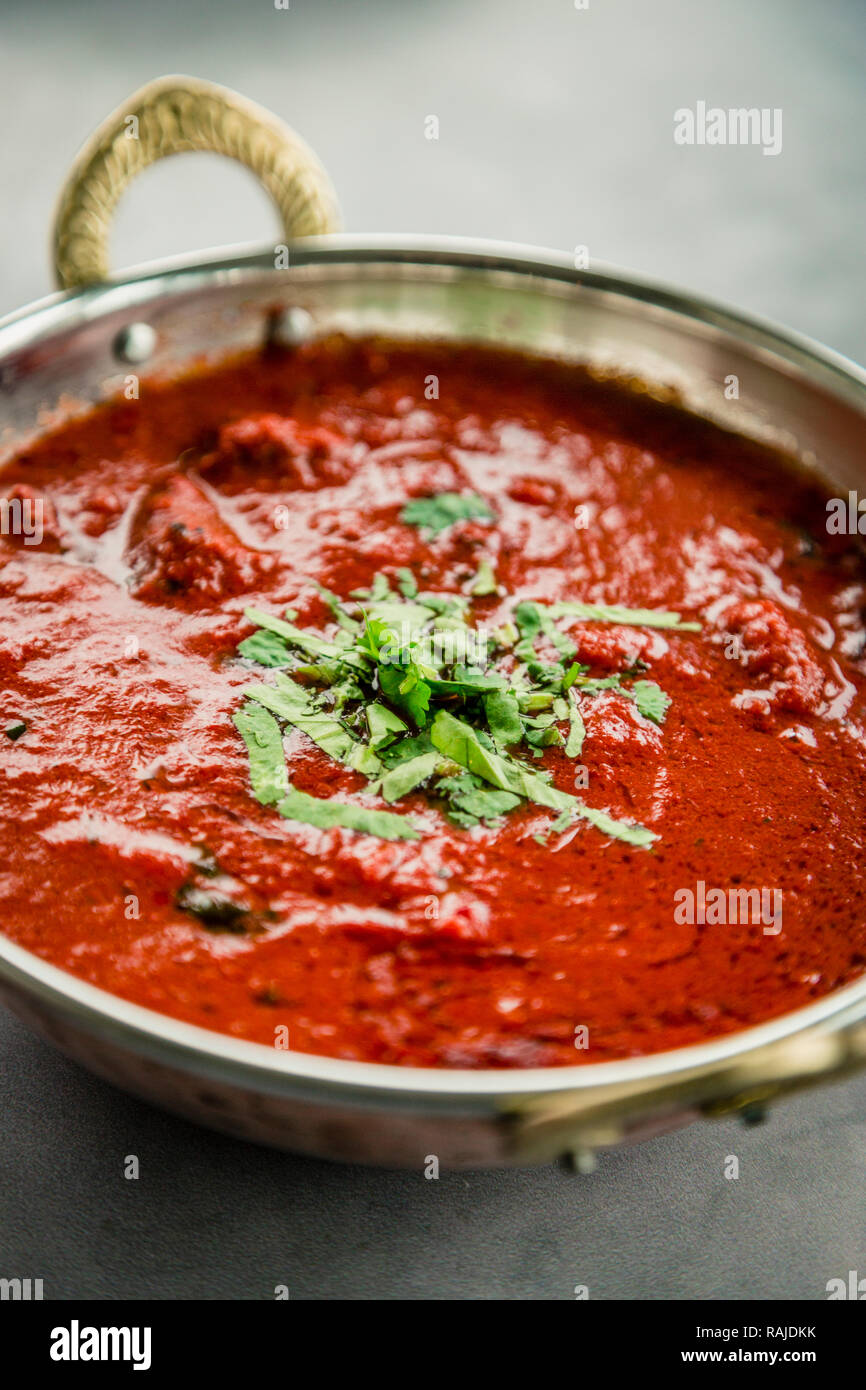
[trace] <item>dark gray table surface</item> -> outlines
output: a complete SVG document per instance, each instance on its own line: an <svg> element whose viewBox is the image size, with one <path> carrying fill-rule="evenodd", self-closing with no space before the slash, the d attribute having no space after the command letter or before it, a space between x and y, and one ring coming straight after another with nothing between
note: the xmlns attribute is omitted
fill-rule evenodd
<svg viewBox="0 0 866 1390"><path fill-rule="evenodd" d="M277 111L309 138L334 177L349 228L479 235L572 249L701 291L786 323L866 361L863 240L866 211L861 144L866 115L866 16L861 0L703 0L592 0L583 13L569 0L503 0L341 3L301 0L278 12L270 0L3 1L0 20L0 312L49 291L47 230L56 189L81 139L132 90L158 72L185 71L227 83ZM595 1298L823 1298L827 1279L866 1269L866 1079L799 1098L753 1130L728 1122L700 1126L603 1159L595 1174L578 1178L554 1166L525 1172L446 1174L439 1181L292 1158L209 1134L123 1096L64 1061L0 1011L0 1275L42 1277L47 1298L270 1298L277 1283L308 1298L569 1299L579 1283ZM209 157L186 157L147 172L122 203L115 241L117 263L272 235L268 202L243 171ZM783 150L774 158L753 147L681 148L673 142L673 111L698 102L783 109ZM140 1180L123 1179L127 1154L140 1158ZM440 140L424 140L424 119L439 117ZM738 1181L722 1175L729 1153L741 1159Z"/></svg>

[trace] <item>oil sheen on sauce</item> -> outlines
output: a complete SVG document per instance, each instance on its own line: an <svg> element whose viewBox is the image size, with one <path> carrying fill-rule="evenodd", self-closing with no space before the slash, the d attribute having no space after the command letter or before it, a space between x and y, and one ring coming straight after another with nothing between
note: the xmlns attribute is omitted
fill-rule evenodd
<svg viewBox="0 0 866 1390"><path fill-rule="evenodd" d="M564 368L486 349L329 341L287 353L239 359L102 408L41 439L5 469L3 495L44 501L44 535L37 546L14 534L0 539L0 656L3 715L0 827L3 931L36 954L120 996L202 1026L271 1045L284 1028L293 1050L405 1065L497 1068L570 1064L644 1054L725 1034L808 1003L861 974L866 956L866 886L861 871L864 795L864 565L854 540L826 534L826 495L772 453L651 400ZM459 830L417 793L406 800L426 828L421 841L395 843L287 822L251 797L246 752L230 718L250 673L235 658L246 606L298 609L298 623L326 628L331 617L311 580L342 595L406 566L430 589L464 591L483 554L494 560L498 582L514 597L674 609L703 624L698 634L584 623L569 629L580 656L600 676L642 660L673 702L660 728L613 689L585 702L587 802L656 832L651 851L611 841L583 822L539 844L551 816L536 806L512 813L496 829ZM473 490L491 504L495 525L462 522L431 541L398 517L408 497ZM680 920L678 892L778 891L780 922ZM177 905L183 886L214 883L242 893L263 929L214 932ZM294 785L322 797L356 791L364 782L295 732L286 743ZM574 765L555 747L543 755L558 787L574 790ZM507 602L494 595L482 604L484 622L501 623Z"/></svg>

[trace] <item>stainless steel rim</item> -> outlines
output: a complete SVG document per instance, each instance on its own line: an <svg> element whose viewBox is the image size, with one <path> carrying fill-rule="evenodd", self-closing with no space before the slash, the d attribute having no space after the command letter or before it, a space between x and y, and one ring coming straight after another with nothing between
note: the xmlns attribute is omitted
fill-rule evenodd
<svg viewBox="0 0 866 1390"><path fill-rule="evenodd" d="M664 282L632 275L601 262L595 270L575 270L567 255L555 250L481 239L390 234L371 235L341 234L306 238L291 247L292 268L319 263L360 264L374 262L462 267L514 273L639 301L664 313L679 315L694 323L734 334L784 370L785 365L817 372L832 393L866 409L866 368L797 332L696 294L689 294ZM202 255L179 257L133 267L124 275L81 290L47 296L0 319L0 355L38 342L56 329L94 320L114 310L142 307L155 298L185 293L211 285L240 283L266 272L289 283L291 272L274 271L273 249L241 245Z"/></svg>
<svg viewBox="0 0 866 1390"><path fill-rule="evenodd" d="M866 1011L866 978L811 1005L712 1042L629 1060L514 1071L411 1068L278 1051L263 1044L240 1041L129 1003L54 966L0 936L0 980L79 1022L89 1033L106 1036L139 1053L195 1064L197 1071L231 1071L246 1084L272 1089L281 1082L344 1091L371 1102L382 1096L407 1105L420 1100L442 1109L482 1110L512 1098L652 1081L699 1068L715 1068L813 1027L830 1032ZM292 265L381 263L480 269L522 275L571 287L638 301L661 314L683 317L696 327L734 334L780 371L809 371L829 392L866 413L866 371L846 358L797 333L657 282L628 276L610 266L578 272L563 253L505 243L440 237L338 235L308 238L292 245ZM71 293L49 296L0 320L0 358L37 344L58 330L93 321L118 310L143 311L154 300L214 286L282 275L273 269L273 250L228 247L209 257L186 257L135 268L123 277Z"/></svg>

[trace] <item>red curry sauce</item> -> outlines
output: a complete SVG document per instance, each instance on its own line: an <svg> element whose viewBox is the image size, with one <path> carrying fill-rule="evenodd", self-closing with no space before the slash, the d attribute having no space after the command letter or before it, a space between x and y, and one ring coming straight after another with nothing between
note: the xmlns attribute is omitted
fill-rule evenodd
<svg viewBox="0 0 866 1390"><path fill-rule="evenodd" d="M545 1066L641 1054L721 1035L805 1004L857 977L866 962L866 889L860 869L864 816L864 564L851 542L826 536L824 494L772 453L644 397L594 382L579 371L480 349L332 342L228 364L103 408L41 440L6 469L4 494L46 499L43 543L2 538L0 660L3 726L27 725L21 736L3 738L0 828L3 928L19 944L111 992L199 1025L270 1044L284 1026L294 1050L390 1063L466 1067ZM650 851L610 840L582 821L544 842L550 814L529 805L490 829L461 830L413 792L423 839L397 843L289 822L251 798L246 752L230 717L250 676L235 648L250 631L243 608L298 609L298 622L327 630L332 618L311 580L342 595L404 565L428 588L461 592L485 555L510 596L674 609L703 625L695 634L578 622L569 633L595 675L642 661L673 701L661 728L613 689L585 702L587 803L650 827L659 837ZM677 922L674 895L698 886L781 890L785 912L777 935L754 923ZM497 523L460 522L432 540L398 518L407 498L470 490L488 501ZM216 932L177 905L184 886L215 882L240 890L264 926L249 933ZM320 797L356 792L365 783L295 731L285 742L293 784ZM571 791L575 770L558 747L542 755L556 785ZM502 622L512 601L493 595L481 604L486 622Z"/></svg>

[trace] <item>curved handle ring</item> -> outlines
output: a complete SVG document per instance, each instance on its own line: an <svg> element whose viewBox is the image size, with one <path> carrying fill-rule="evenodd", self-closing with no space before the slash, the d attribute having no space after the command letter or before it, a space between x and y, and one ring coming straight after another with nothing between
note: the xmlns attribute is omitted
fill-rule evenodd
<svg viewBox="0 0 866 1390"><path fill-rule="evenodd" d="M53 246L55 276L60 288L71 289L107 279L109 273L108 242L115 207L128 184L139 172L160 159L182 152L203 151L222 154L241 162L256 175L277 206L287 241L303 236L325 234L340 229L338 203L328 175L304 141L268 111L228 89L188 76L166 76L146 84L103 122L77 156L63 186L55 215Z"/></svg>

